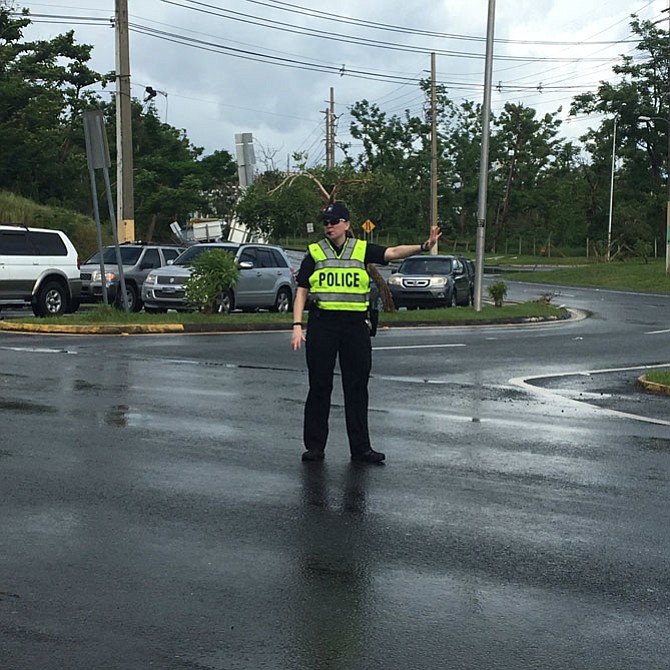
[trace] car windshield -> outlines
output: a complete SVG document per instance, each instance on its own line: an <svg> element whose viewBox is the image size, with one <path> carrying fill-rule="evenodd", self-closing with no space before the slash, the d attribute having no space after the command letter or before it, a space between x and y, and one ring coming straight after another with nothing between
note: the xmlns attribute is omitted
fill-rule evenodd
<svg viewBox="0 0 670 670"><path fill-rule="evenodd" d="M422 257L418 258L411 258L404 261L399 268L399 272L403 274L412 274L416 275L421 274L435 275L450 274L452 271L452 263L451 259L445 258L431 258Z"/></svg>
<svg viewBox="0 0 670 670"><path fill-rule="evenodd" d="M192 246L187 249L174 261L173 265L189 265L193 260L206 251L217 249L222 249L230 252L234 254L238 248L236 245L204 245L200 246Z"/></svg>
<svg viewBox="0 0 670 670"><path fill-rule="evenodd" d="M131 266L136 264L142 252L142 247L125 247L121 246L120 251L122 263L125 266ZM107 265L116 265L117 263L116 251L115 247L107 247L103 249L103 262ZM86 260L85 264L100 264L100 253L96 251L90 258Z"/></svg>

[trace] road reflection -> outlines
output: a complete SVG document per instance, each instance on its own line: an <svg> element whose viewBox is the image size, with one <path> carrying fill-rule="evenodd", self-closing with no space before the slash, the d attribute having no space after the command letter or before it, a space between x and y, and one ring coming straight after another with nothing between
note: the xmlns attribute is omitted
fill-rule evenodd
<svg viewBox="0 0 670 670"><path fill-rule="evenodd" d="M370 612L370 591L371 581L368 528L365 487L368 468L359 464L350 464L341 476L332 475L324 462L304 466L302 484L302 501L298 543L298 585L295 604L299 619L297 629L300 667L313 669L326 668L349 668L352 661L359 661L365 654L365 640Z"/></svg>

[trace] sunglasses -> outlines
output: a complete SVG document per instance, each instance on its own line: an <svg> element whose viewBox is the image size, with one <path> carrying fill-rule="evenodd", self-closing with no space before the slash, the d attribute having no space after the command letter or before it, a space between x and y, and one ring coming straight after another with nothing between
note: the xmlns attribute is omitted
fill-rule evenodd
<svg viewBox="0 0 670 670"><path fill-rule="evenodd" d="M333 226L346 221L345 219L340 219L335 221L333 220L327 220L322 223L326 227L330 225L332 225Z"/></svg>

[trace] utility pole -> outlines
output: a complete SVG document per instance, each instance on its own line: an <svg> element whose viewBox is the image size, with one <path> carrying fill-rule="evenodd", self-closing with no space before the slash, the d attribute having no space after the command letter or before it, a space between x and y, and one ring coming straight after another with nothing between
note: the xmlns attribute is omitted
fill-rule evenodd
<svg viewBox="0 0 670 670"><path fill-rule="evenodd" d="M127 0L115 0L116 56L116 138L117 160L117 227L119 240L123 242L135 240L134 221L133 161L129 44L128 7Z"/></svg>
<svg viewBox="0 0 670 670"><path fill-rule="evenodd" d="M432 229L438 226L438 185L437 162L437 141L436 96L436 55L433 51L431 54L431 220L430 224ZM438 243L429 252L435 256L438 252Z"/></svg>
<svg viewBox="0 0 670 670"><path fill-rule="evenodd" d="M665 270L666 274L670 274L670 73L667 85L668 89L666 95L667 116L666 116L668 128L667 131L667 137L668 143L666 160L667 186L666 209L666 253ZM668 12L668 37L670 41L670 2L669 7L661 11ZM670 50L668 66L670 69Z"/></svg>
<svg viewBox="0 0 670 670"><path fill-rule="evenodd" d="M326 167L331 168L335 166L335 116L334 109L335 105L334 98L334 88L330 87L330 103L329 108L325 110L326 121L325 119L326 129L326 143L325 147L326 159Z"/></svg>
<svg viewBox="0 0 670 670"><path fill-rule="evenodd" d="M484 93L482 111L482 130L478 203L478 218L476 240L475 292L474 301L475 311L481 311L482 299L486 220L489 154L490 132L490 117L492 82L495 13L495 0L488 0L488 11L486 47Z"/></svg>
<svg viewBox="0 0 670 670"><path fill-rule="evenodd" d="M331 140L330 149L331 153L330 158L330 168L335 167L335 119L336 121L335 112L335 107L334 88L330 86L330 119L331 129L330 134Z"/></svg>

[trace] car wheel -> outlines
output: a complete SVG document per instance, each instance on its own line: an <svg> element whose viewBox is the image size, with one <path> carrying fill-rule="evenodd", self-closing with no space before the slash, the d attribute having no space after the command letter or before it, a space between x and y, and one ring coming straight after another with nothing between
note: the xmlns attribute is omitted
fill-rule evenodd
<svg viewBox="0 0 670 670"><path fill-rule="evenodd" d="M55 281L48 281L40 289L32 306L34 315L39 317L63 315L67 310L68 298L66 290L62 285Z"/></svg>
<svg viewBox="0 0 670 670"><path fill-rule="evenodd" d="M67 308L67 312L70 313L75 313L79 308L81 303L79 299L71 299L68 304Z"/></svg>
<svg viewBox="0 0 670 670"><path fill-rule="evenodd" d="M126 293L129 312L138 312L142 307L142 302L139 297L137 287L131 283L126 283ZM117 297L117 306L123 310L123 300L120 291Z"/></svg>
<svg viewBox="0 0 670 670"><path fill-rule="evenodd" d="M291 291L287 288L282 286L277 293L276 299L274 305L270 310L274 312L284 313L288 313L292 306Z"/></svg>
<svg viewBox="0 0 670 670"><path fill-rule="evenodd" d="M229 289L225 289L215 300L213 313L224 314L228 314L234 310L234 298L232 293Z"/></svg>

